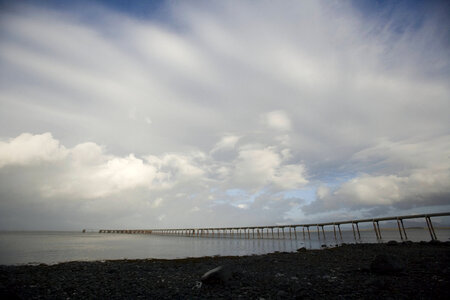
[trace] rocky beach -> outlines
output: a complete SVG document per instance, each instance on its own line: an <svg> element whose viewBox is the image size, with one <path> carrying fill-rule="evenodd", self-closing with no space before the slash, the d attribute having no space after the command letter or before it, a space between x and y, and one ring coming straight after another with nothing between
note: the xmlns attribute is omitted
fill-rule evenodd
<svg viewBox="0 0 450 300"><path fill-rule="evenodd" d="M0 295L2 299L196 299L315 299L319 298L334 299L450 299L450 242L404 243L391 242L384 244L354 244L319 250L300 249L294 253L276 253L261 255L234 257L211 257L164 260L147 259L141 260L122 260L83 262L71 262L49 265L0 266Z"/></svg>

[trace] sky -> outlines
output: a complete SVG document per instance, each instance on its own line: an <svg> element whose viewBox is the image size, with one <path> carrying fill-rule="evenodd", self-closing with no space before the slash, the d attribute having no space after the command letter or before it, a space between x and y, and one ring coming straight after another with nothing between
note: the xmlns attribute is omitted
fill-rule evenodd
<svg viewBox="0 0 450 300"><path fill-rule="evenodd" d="M450 4L437 1L123 1L4 1L0 3L0 230L78 230L84 228L166 228L295 224L420 213L450 211Z"/></svg>

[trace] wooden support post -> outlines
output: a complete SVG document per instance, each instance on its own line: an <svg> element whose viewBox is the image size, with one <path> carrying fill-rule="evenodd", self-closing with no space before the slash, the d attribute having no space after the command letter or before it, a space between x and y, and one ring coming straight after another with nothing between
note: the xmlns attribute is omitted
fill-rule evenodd
<svg viewBox="0 0 450 300"><path fill-rule="evenodd" d="M403 241L404 238L403 237L402 231L400 223L400 221L397 217L397 223L400 236L401 240Z"/></svg>
<svg viewBox="0 0 450 300"><path fill-rule="evenodd" d="M376 221L378 232L380 239L382 239L382 236L379 224L379 221Z"/></svg>
<svg viewBox="0 0 450 300"><path fill-rule="evenodd" d="M334 233L335 241L337 241L336 228L335 224L333 224L333 229Z"/></svg>
<svg viewBox="0 0 450 300"><path fill-rule="evenodd" d="M359 240L361 240L361 237L359 227L358 222L355 223L358 235Z"/></svg>
<svg viewBox="0 0 450 300"><path fill-rule="evenodd" d="M425 218L428 230L430 234L432 240L434 240L434 237L431 231L430 225L429 224L428 219L426 216Z"/></svg>
<svg viewBox="0 0 450 300"><path fill-rule="evenodd" d="M307 226L308 236L309 240L311 240L310 231L309 226Z"/></svg>
<svg viewBox="0 0 450 300"><path fill-rule="evenodd" d="M342 232L340 226L340 224L338 224L338 229L340 236L341 241L343 241Z"/></svg>
<svg viewBox="0 0 450 300"><path fill-rule="evenodd" d="M285 238L285 234L284 227L282 227L283 239Z"/></svg>
<svg viewBox="0 0 450 300"><path fill-rule="evenodd" d="M430 235L432 240L437 240L436 234L435 234L433 226L431 220L429 216L427 216L425 217L427 224L428 229L430 233Z"/></svg>
<svg viewBox="0 0 450 300"><path fill-rule="evenodd" d="M326 238L324 230L324 225L321 226L324 240L326 240Z"/></svg>
<svg viewBox="0 0 450 300"><path fill-rule="evenodd" d="M294 231L295 239L297 239L297 235L296 228L294 225Z"/></svg>
<svg viewBox="0 0 450 300"><path fill-rule="evenodd" d="M428 217L431 229L434 236L434 239L437 240L437 237L435 232L434 227L433 225L430 217Z"/></svg>
<svg viewBox="0 0 450 300"><path fill-rule="evenodd" d="M375 221L373 221L373 225L377 240L381 239L380 238L378 234L378 232Z"/></svg>
<svg viewBox="0 0 450 300"><path fill-rule="evenodd" d="M318 239L320 242L320 232L319 225L317 225L317 229Z"/></svg>
<svg viewBox="0 0 450 300"><path fill-rule="evenodd" d="M272 234L272 238L274 238L274 228L273 227L271 228Z"/></svg>
<svg viewBox="0 0 450 300"><path fill-rule="evenodd" d="M352 224L352 229L355 241L358 240L356 238L355 227L354 229L354 224L352 221L351 226Z"/></svg>
<svg viewBox="0 0 450 300"><path fill-rule="evenodd" d="M279 227L277 228L278 238L280 238L280 228Z"/></svg>
<svg viewBox="0 0 450 300"><path fill-rule="evenodd" d="M403 231L405 238L405 240L409 239L407 238L407 234L404 226L403 221L401 218L400 221Z"/></svg>
<svg viewBox="0 0 450 300"><path fill-rule="evenodd" d="M291 235L291 227L289 227L289 238L291 239L292 238Z"/></svg>

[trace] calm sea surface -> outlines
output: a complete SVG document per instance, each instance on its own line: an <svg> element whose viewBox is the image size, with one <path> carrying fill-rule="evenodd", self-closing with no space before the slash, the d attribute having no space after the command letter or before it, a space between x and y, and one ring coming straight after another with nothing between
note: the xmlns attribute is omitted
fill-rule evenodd
<svg viewBox="0 0 450 300"><path fill-rule="evenodd" d="M311 231L311 241L307 235L304 241L302 232L297 232L297 239L287 233L285 238L273 239L266 236L262 239L197 237L167 236L132 234L109 234L70 232L35 232L0 232L0 264L6 265L21 264L36 264L41 263L52 264L60 262L118 259L131 259L150 258L167 259L221 255L220 256L262 254L278 251L283 252L292 252L301 247L312 249L318 249L324 244L331 246L337 245L333 231L325 231L325 240L321 234L320 240L316 232ZM430 235L426 229L407 229L408 239L412 241L430 241ZM361 242L377 243L374 230L361 230ZM399 232L395 230L382 230L383 240L400 240ZM447 242L450 238L450 229L436 229L436 233L439 240ZM355 243L352 230L343 232L343 243Z"/></svg>

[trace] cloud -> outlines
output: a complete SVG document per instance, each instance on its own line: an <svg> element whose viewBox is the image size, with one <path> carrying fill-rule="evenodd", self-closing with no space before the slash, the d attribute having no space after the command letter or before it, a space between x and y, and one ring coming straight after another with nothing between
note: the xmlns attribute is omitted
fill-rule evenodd
<svg viewBox="0 0 450 300"><path fill-rule="evenodd" d="M103 197L123 191L140 187L151 187L154 179L157 174L153 166L144 164L143 160L137 158L132 154L126 157L120 157L98 158L104 161L99 164L88 165L84 164L80 165L69 161L69 168L67 173L59 174L60 178L55 178L51 184L42 187L43 195L47 197L53 197L57 195L63 195L69 197L94 198Z"/></svg>
<svg viewBox="0 0 450 300"><path fill-rule="evenodd" d="M279 188L287 190L292 189L296 189L300 188L304 186L308 183L305 166L301 164L295 165L286 165L282 167L274 174L273 181Z"/></svg>
<svg viewBox="0 0 450 300"><path fill-rule="evenodd" d="M286 131L291 129L291 122L289 118L285 112L280 110L276 110L278 111L273 111L266 114L264 119L268 127L271 128L279 130Z"/></svg>
<svg viewBox="0 0 450 300"><path fill-rule="evenodd" d="M234 168L232 177L234 185L247 188L259 189L272 184L277 189L294 189L302 187L307 183L305 166L300 164L296 165L291 165L283 163L282 155L277 152L275 148L271 147L260 148L256 145L246 145L239 149L237 158L233 164Z"/></svg>
<svg viewBox="0 0 450 300"><path fill-rule="evenodd" d="M24 167L35 162L59 164L62 168L50 178L49 182L41 187L42 195L46 197L65 196L65 197L90 199L109 196L128 190L143 188L150 190L163 190L169 193L177 192L177 188L193 185L202 186L209 182L215 182L220 186L237 186L247 189L261 189L272 185L276 188L289 189L294 189L307 183L305 169L303 165L284 164L281 152L277 153L274 147L259 148L254 145L246 145L239 149L236 161L232 163L231 168L227 162L217 161L210 156L202 152L195 151L188 153L167 153L160 155L146 155L140 158L131 153L122 157L106 153L104 148L92 142L82 143L70 148L63 147L58 140L54 139L50 133L39 135L23 134L7 142L2 142L2 154L5 162L2 166L16 164ZM218 142L215 147L219 144L229 143L230 139L225 138ZM23 154L21 149L28 149ZM238 138L232 137L232 142Z"/></svg>
<svg viewBox="0 0 450 300"><path fill-rule="evenodd" d="M421 141L414 141L394 142L383 140L373 147L365 149L355 154L352 160L356 163L362 163L368 171L372 171L373 174L361 174L331 190L324 185L317 190L317 200L304 207L303 211L311 213L326 210L339 210L343 208L350 210L356 210L373 207L386 206L406 209L419 206L447 205L450 194L450 187L448 183L450 179L450 139L448 135L431 140Z"/></svg>
<svg viewBox="0 0 450 300"><path fill-rule="evenodd" d="M243 224L268 224L326 217L327 213L342 217L361 212L376 214L389 209L400 211L409 207L435 209L448 192L449 122L450 101L447 18L443 8L427 4L419 12L398 4L383 4L374 11L360 11L352 2L306 1L286 3L261 2L254 4L242 2L164 3L161 15L139 18L100 6L91 10L35 4L11 5L0 13L0 206L0 228L24 224L45 224L49 228L78 228L84 224L131 225L138 227L209 224L226 225L237 220ZM316 201L286 200L283 195L300 193L303 188L317 191ZM225 192L232 189L243 190L248 202L238 201ZM239 209L240 204L248 205L248 209Z"/></svg>
<svg viewBox="0 0 450 300"><path fill-rule="evenodd" d="M52 137L51 133L46 133L38 135L33 135L28 133L24 133L6 142L0 141L0 168L9 165L26 165L37 164L45 162L54 162L65 158L67 151L64 146L61 146L59 142Z"/></svg>
<svg viewBox="0 0 450 300"><path fill-rule="evenodd" d="M448 205L448 198L450 195L450 189L447 184L450 179L450 173L447 168L446 170L417 170L408 176L388 175L375 176L367 175L359 176L345 183L334 191L328 194L318 193L317 199L309 205L302 208L305 213L315 213L327 210L330 211L343 209L350 210L359 210L363 208L369 208L383 206L400 208L405 209L416 207L438 205Z"/></svg>
<svg viewBox="0 0 450 300"><path fill-rule="evenodd" d="M227 136L223 136L219 142L217 143L216 144L211 151L212 153L217 151L234 149L236 147L235 146L241 137L240 136L230 135L225 135Z"/></svg>

